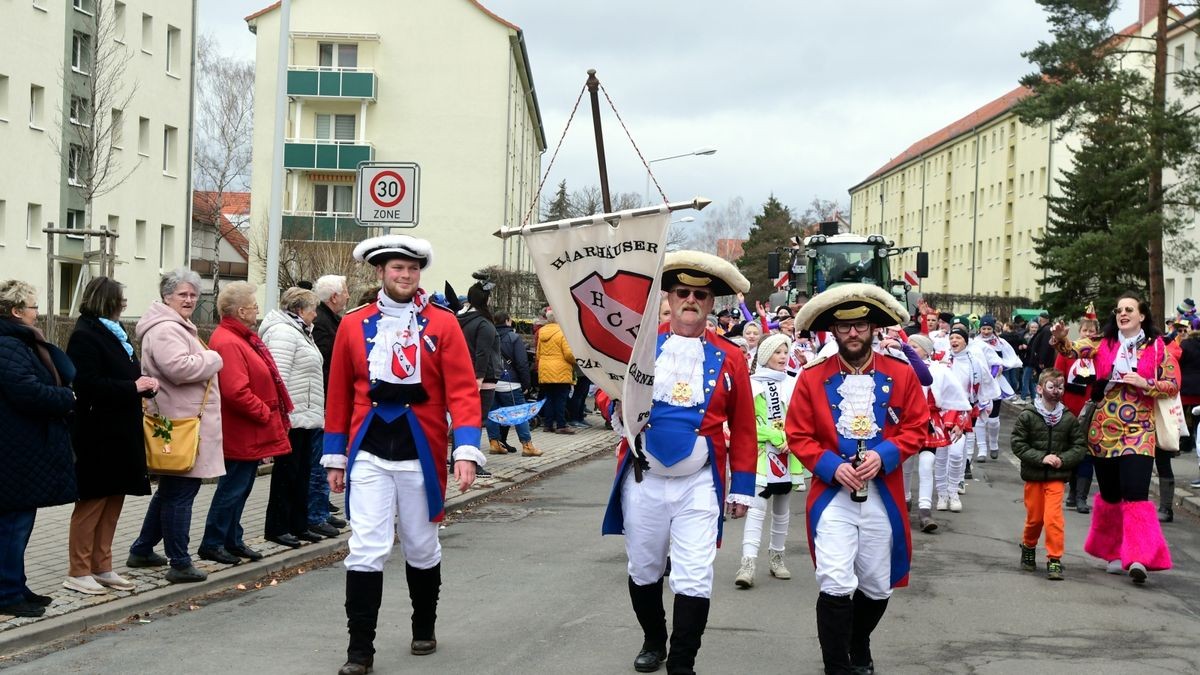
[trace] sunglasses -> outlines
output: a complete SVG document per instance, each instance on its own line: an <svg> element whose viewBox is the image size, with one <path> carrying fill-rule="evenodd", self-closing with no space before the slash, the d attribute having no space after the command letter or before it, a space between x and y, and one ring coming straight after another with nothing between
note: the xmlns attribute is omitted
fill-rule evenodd
<svg viewBox="0 0 1200 675"><path fill-rule="evenodd" d="M671 291L677 298L686 300L690 297L694 297L698 301L702 302L707 300L711 295L710 291L701 289L685 288L676 288Z"/></svg>
<svg viewBox="0 0 1200 675"><path fill-rule="evenodd" d="M1138 310L1136 308L1126 307L1119 307L1113 310L1113 314L1132 314Z"/></svg>

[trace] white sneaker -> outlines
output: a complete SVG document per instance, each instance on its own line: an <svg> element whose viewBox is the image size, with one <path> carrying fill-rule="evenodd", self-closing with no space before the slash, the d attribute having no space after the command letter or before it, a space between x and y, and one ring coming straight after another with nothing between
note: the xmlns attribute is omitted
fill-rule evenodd
<svg viewBox="0 0 1200 675"><path fill-rule="evenodd" d="M135 589L136 585L132 582L124 578L112 571L94 575L95 581L102 585L116 590L131 591Z"/></svg>
<svg viewBox="0 0 1200 675"><path fill-rule="evenodd" d="M947 497L943 495L939 495L937 499L936 506L936 511L946 511L948 508L948 501Z"/></svg>
<svg viewBox="0 0 1200 675"><path fill-rule="evenodd" d="M63 584L65 588L86 594L97 595L107 594L107 590L101 585L90 575L75 577L67 577Z"/></svg>
<svg viewBox="0 0 1200 675"><path fill-rule="evenodd" d="M735 578L735 585L740 588L746 589L750 588L754 585L755 563L755 559L744 555L741 560L741 564Z"/></svg>
<svg viewBox="0 0 1200 675"><path fill-rule="evenodd" d="M794 485L794 490L800 492L806 491L806 480L802 477L799 482Z"/></svg>
<svg viewBox="0 0 1200 675"><path fill-rule="evenodd" d="M1123 562L1119 559L1115 559L1107 563L1106 570L1107 573L1117 575L1123 575L1124 573Z"/></svg>
<svg viewBox="0 0 1200 675"><path fill-rule="evenodd" d="M951 494L949 498L949 503L948 505L949 511L957 513L962 511L962 503L957 494Z"/></svg>
<svg viewBox="0 0 1200 675"><path fill-rule="evenodd" d="M957 495L965 495L966 490L966 486L965 482L960 482L957 489Z"/></svg>

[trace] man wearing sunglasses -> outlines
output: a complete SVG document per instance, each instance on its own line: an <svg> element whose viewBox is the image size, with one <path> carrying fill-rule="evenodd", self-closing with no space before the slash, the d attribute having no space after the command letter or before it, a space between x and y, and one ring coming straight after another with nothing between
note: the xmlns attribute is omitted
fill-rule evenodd
<svg viewBox="0 0 1200 675"><path fill-rule="evenodd" d="M658 335L652 408L637 449L631 452L626 442L621 443L618 470L603 527L604 534L624 534L628 559L628 585L633 608L644 633L644 643L633 664L638 672L656 671L665 657L669 673L691 673L707 621L714 574L713 565L721 534L722 503L729 502L731 517L742 517L753 500L757 463L757 427L746 361L738 346L705 327L717 296L749 291L749 282L732 264L708 253L680 251L666 254L661 280L670 312ZM674 595L673 625L669 653L662 584L669 554L671 563L670 585ZM724 429L727 424L731 433L727 442Z"/></svg>
<svg viewBox="0 0 1200 675"><path fill-rule="evenodd" d="M928 405L913 369L902 360L872 351L872 337L876 328L906 323L909 313L885 290L866 284L845 284L816 295L797 315L798 330L830 331L839 348L836 355L808 363L800 373L789 407L785 427L789 448L815 476L807 503L808 535L820 591L816 606L818 634L826 673L874 672L869 637L885 612L893 588L907 585L911 547L901 465L925 443L929 419Z"/></svg>

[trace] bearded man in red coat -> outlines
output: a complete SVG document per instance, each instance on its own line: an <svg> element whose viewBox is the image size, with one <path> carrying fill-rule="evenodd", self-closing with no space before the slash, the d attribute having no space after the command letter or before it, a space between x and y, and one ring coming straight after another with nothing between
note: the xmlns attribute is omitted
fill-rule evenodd
<svg viewBox="0 0 1200 675"><path fill-rule="evenodd" d="M902 463L925 444L930 410L911 366L902 360L872 351L872 336L877 328L907 323L909 315L885 290L866 284L844 284L816 295L797 315L797 330L830 331L838 345L838 355L810 362L801 370L789 407L785 427L789 448L815 476L807 504L807 531L820 591L816 607L818 632L826 673L874 672L869 638L885 611L893 588L907 585L911 548L909 522L904 504Z"/></svg>

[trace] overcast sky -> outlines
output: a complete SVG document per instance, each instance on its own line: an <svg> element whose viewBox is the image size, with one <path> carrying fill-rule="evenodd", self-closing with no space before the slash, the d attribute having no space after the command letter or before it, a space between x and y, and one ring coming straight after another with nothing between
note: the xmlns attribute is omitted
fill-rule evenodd
<svg viewBox="0 0 1200 675"><path fill-rule="evenodd" d="M756 211L771 193L799 212L815 197L849 203L848 190L914 142L1017 86L1018 78L1033 69L1020 54L1048 35L1043 12L1033 0L861 0L850 2L819 0L577 0L481 0L486 7L523 29L549 147L543 159L544 172L589 68L595 68L647 160L714 146L717 154L656 162L652 169L672 201L702 195L721 203L739 195ZM247 31L243 17L270 4L269 0L199 0L199 32L213 34L226 51L254 58L254 36ZM546 185L566 179L570 189L598 184L594 143L585 96ZM607 115L604 129L612 191L644 192L646 174L615 118ZM1114 25L1119 29L1137 19L1137 0L1122 0Z"/></svg>

